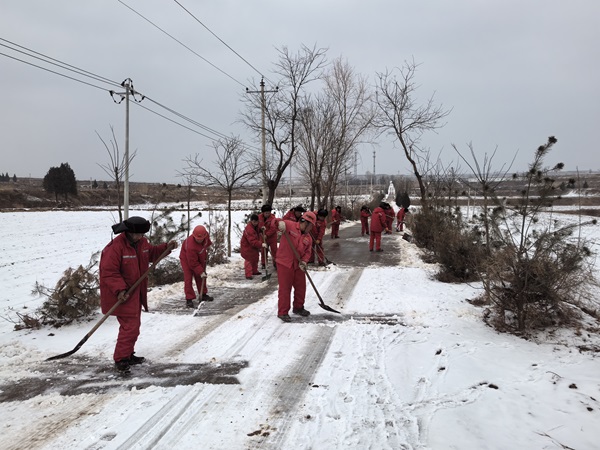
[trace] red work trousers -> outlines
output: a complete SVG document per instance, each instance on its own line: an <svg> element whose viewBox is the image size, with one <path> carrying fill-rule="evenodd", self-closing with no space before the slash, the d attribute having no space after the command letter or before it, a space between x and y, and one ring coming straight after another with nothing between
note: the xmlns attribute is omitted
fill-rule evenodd
<svg viewBox="0 0 600 450"><path fill-rule="evenodd" d="M380 232L375 232L371 230L370 235L369 250L373 250L374 246L374 242L375 244L375 249L378 250L381 248L381 239L382 233Z"/></svg>
<svg viewBox="0 0 600 450"><path fill-rule="evenodd" d="M186 300L192 300L196 299L196 295L194 290L193 283L195 282L199 295L200 296L209 293L205 281L204 286L204 292L200 293L200 289L202 285L202 278L194 273L185 263L182 263L182 266L184 278L184 291Z"/></svg>
<svg viewBox="0 0 600 450"><path fill-rule="evenodd" d="M267 239L267 244L268 248L260 252L261 256L261 265L264 266L266 265L266 257L270 258L274 267L276 267L276 261L275 263L277 252L277 238L275 237L271 239ZM270 251L270 256L266 254Z"/></svg>
<svg viewBox="0 0 600 450"><path fill-rule="evenodd" d="M116 344L113 357L115 362L124 359L129 359L134 351L135 344L140 333L141 319L141 312L142 306L140 302L138 311L136 316L117 316L117 319L120 325Z"/></svg>
<svg viewBox="0 0 600 450"><path fill-rule="evenodd" d="M299 267L293 268L289 268L279 264L277 267L277 271L279 284L278 295L278 316L289 314L291 299L291 290L294 288L293 309L302 309L304 306L306 290L306 275Z"/></svg>
<svg viewBox="0 0 600 450"><path fill-rule="evenodd" d="M244 268L246 277L250 277L258 272L259 252L257 249L256 252L252 252L249 256L248 254L244 259Z"/></svg>
<svg viewBox="0 0 600 450"><path fill-rule="evenodd" d="M362 226L361 231L361 235L367 234L368 236L369 232L369 227L368 218L364 217L366 218L361 218L361 224Z"/></svg>
<svg viewBox="0 0 600 450"><path fill-rule="evenodd" d="M317 256L318 262L320 263L324 262L325 255L324 254L324 250L322 244L323 243L316 244L316 242L313 246L311 253L310 262L315 262L315 253Z"/></svg>
<svg viewBox="0 0 600 450"><path fill-rule="evenodd" d="M335 223L332 223L331 228L331 238L334 238L339 237L339 230L340 226L339 222Z"/></svg>

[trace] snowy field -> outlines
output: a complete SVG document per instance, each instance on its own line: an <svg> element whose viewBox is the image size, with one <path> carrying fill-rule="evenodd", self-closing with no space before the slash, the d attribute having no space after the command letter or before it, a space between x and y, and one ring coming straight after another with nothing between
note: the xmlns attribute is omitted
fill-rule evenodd
<svg viewBox="0 0 600 450"><path fill-rule="evenodd" d="M335 321L316 306L317 299L308 286L307 306L313 313L312 320L286 324L276 318L277 289L223 317L144 312L136 352L148 358L148 365L204 365L212 370L227 367L240 367L233 384L206 381L192 384L129 386L114 376L87 382L115 386L100 392L63 395L52 391L23 400L0 403L0 449L298 449L600 449L600 361L598 353L578 350L577 345L600 346L599 336L583 329L578 333L558 332L546 343L537 343L494 332L481 321L481 310L465 301L478 295L476 286L442 284L432 279L436 267L422 263L416 247L394 235L401 249L402 261L394 267L354 267L332 266L326 271L314 271L312 276L326 302L344 314ZM36 281L52 287L67 267L84 264L110 240L113 212L56 212L0 213L0 315L11 316L10 308L24 312L40 306L43 300L30 293ZM44 359L72 349L100 318L100 313L95 320L58 329L13 331L10 321L0 320L0 373L3 387L18 385L31 377L74 377L61 365ZM72 359L93 366L110 366L118 324L110 317ZM182 283L151 290L149 297L151 309L183 298ZM237 254L229 264L209 271L213 286L231 284L231 275L243 270ZM585 230L596 242L600 235L597 227ZM131 214L149 217L149 212L137 211ZM252 291L243 283L237 289Z"/></svg>

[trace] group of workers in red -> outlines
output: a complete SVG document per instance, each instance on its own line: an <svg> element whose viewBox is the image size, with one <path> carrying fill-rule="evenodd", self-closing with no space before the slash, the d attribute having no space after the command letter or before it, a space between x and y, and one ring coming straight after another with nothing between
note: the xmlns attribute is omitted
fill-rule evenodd
<svg viewBox="0 0 600 450"><path fill-rule="evenodd" d="M307 264L316 262L321 266L326 265L323 243L329 214L327 210L307 211L301 206L294 207L280 219L273 216L271 205L263 205L260 214L252 214L244 230L240 245L246 279L262 274L258 269L259 260L265 269L269 252L278 275L278 317L285 322L291 322L289 312L305 317L311 314L304 307L306 288L306 274ZM175 240L159 245L151 245L144 235L150 228L150 222L140 217L132 217L112 227L116 236L103 250L99 269L102 313L116 315L119 325L119 331L113 357L118 371L129 372L129 366L143 363L145 359L134 354L134 348L140 331L142 307L147 311L147 280L143 278L150 264L179 246ZM197 288L199 301L212 301L206 282L207 252L212 243L205 226L198 225L182 244L179 258L183 270L186 305L193 308L196 297L194 282ZM383 202L372 213L366 205L361 208L362 235L370 235L369 251L381 251L381 236L382 232L391 233L395 210L388 204ZM331 211L331 239L339 238L339 227L342 220L341 207L337 206ZM401 208L397 215L397 231L403 231L405 209ZM143 280L135 289L130 288L138 279Z"/></svg>
<svg viewBox="0 0 600 450"><path fill-rule="evenodd" d="M404 221L407 209L401 206L397 213L389 203L385 202L381 202L372 212L369 207L365 205L361 207L360 213L361 227L361 236L370 235L369 244L369 251L373 251L382 252L381 243L381 237L382 233L391 234L394 220L397 218L396 231L401 232L404 228ZM369 218L371 221L369 225Z"/></svg>

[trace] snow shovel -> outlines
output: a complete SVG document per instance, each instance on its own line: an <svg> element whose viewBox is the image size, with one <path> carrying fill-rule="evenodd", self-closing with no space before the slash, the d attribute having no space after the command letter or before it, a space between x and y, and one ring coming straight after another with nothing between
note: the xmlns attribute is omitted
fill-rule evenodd
<svg viewBox="0 0 600 450"><path fill-rule="evenodd" d="M139 278L126 292L125 296L125 300L116 302L110 309L71 351L51 357L47 358L46 361L58 360L70 356L79 350L91 336L104 322L114 311L116 308L127 300L129 296L149 274L149 272L172 250L168 245L166 249L158 258Z"/></svg>
<svg viewBox="0 0 600 450"><path fill-rule="evenodd" d="M324 251L323 249L320 249L320 253L321 253L326 264L327 265L331 264L336 265L337 265L336 263L330 260L325 256ZM315 243L313 247L315 251L315 253L319 254L318 253L319 248ZM318 256L317 257L318 259Z"/></svg>
<svg viewBox="0 0 600 450"><path fill-rule="evenodd" d="M306 276L308 279L318 298L320 303L319 304L320 307L328 311L336 313L341 314L339 311L335 310L329 306L325 304L309 274L308 271L305 271ZM293 245L286 231L282 233L285 237L289 246L292 248L293 252L299 263L301 262L301 259L296 248Z"/></svg>
<svg viewBox="0 0 600 450"><path fill-rule="evenodd" d="M204 302L204 300L202 300L204 295L204 289L206 281L206 278L202 278L202 279L199 296L200 298L200 300L196 309L193 314L194 317L197 316L200 310L201 306Z"/></svg>
<svg viewBox="0 0 600 450"><path fill-rule="evenodd" d="M268 252L266 247L262 247L264 259L265 261L265 276L262 277L262 281L265 281L271 278L271 274L269 274L268 269ZM266 244L266 235L262 232L263 243Z"/></svg>

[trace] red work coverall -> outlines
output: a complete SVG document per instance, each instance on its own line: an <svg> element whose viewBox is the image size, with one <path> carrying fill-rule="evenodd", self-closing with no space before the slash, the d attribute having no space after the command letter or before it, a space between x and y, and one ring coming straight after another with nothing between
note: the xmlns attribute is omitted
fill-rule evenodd
<svg viewBox="0 0 600 450"><path fill-rule="evenodd" d="M384 211L386 218L386 228L391 232L392 227L395 216L395 212L392 206L388 209Z"/></svg>
<svg viewBox="0 0 600 450"><path fill-rule="evenodd" d="M369 250L373 250L375 244L378 251L381 247L381 237L382 231L386 229L386 217L383 208L379 207L374 209L371 220L371 226L370 237Z"/></svg>
<svg viewBox="0 0 600 450"><path fill-rule="evenodd" d="M245 276L248 277L259 274L258 269L259 253L262 248L262 240L259 231L258 224L256 227L249 221L244 230L240 243L240 252L242 257L245 261L244 262Z"/></svg>
<svg viewBox="0 0 600 450"><path fill-rule="evenodd" d="M403 231L404 220L405 216L405 211L406 211L404 207L401 207L398 212L397 215L397 223L396 230L399 231Z"/></svg>
<svg viewBox="0 0 600 450"><path fill-rule="evenodd" d="M147 270L150 262L154 262L167 248L167 244L151 245L145 237L138 241L135 247L127 240L125 231L113 239L102 251L99 268L101 303L102 314L106 314L118 301L117 297L119 292L126 290L136 282ZM116 308L112 314L117 317L120 326L113 357L115 361L131 358L140 331L142 306L148 312L147 295L147 288L148 282L146 277L140 284L129 296L127 300Z"/></svg>
<svg viewBox="0 0 600 450"><path fill-rule="evenodd" d="M199 245L191 234L183 243L181 247L180 256L179 256L184 276L184 291L186 300L194 300L196 296L193 286L194 280L200 297L208 292L206 283L204 283L204 291L199 293L202 282L201 275L206 269L207 253L208 247L213 244L208 235Z"/></svg>
<svg viewBox="0 0 600 450"><path fill-rule="evenodd" d="M301 309L304 307L306 288L306 274L300 269L298 260L295 255L286 238L282 235L277 255L277 271L279 284L278 297L278 316L289 314L291 299L291 290L294 288L293 309ZM311 254L312 244L312 238L307 234L302 234L300 230L300 223L286 220L286 232L292 244L296 249L302 261L308 262ZM277 225L281 219L276 219Z"/></svg>
<svg viewBox="0 0 600 450"><path fill-rule="evenodd" d="M266 220L262 212L259 216L259 228L265 227L266 241L271 254L273 266L276 266L277 244L277 228L275 224L275 215L271 213L269 217ZM266 255L266 251L261 251L261 263L264 267L266 263L265 259Z"/></svg>
<svg viewBox="0 0 600 450"><path fill-rule="evenodd" d="M362 226L361 231L361 236L364 236L365 234L369 235L369 217L371 217L371 213L367 210L362 210L360 211L361 223Z"/></svg>
<svg viewBox="0 0 600 450"><path fill-rule="evenodd" d="M331 212L331 220L332 218L331 227L331 238L338 238L339 236L339 229L340 225L341 217L340 213L334 208Z"/></svg>

